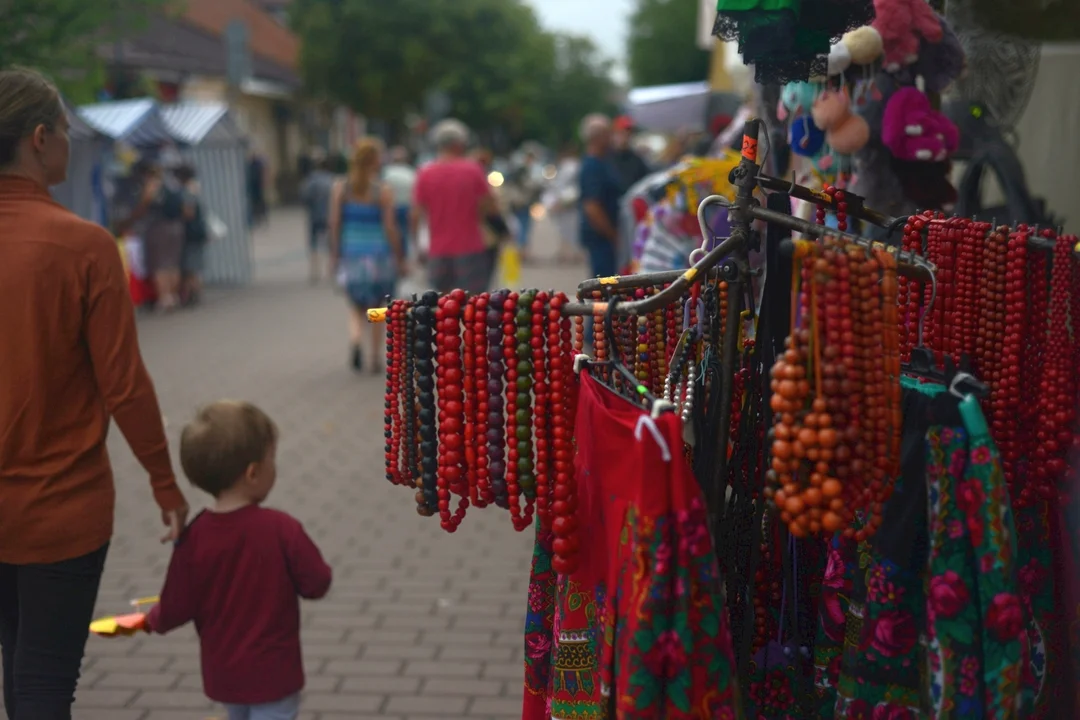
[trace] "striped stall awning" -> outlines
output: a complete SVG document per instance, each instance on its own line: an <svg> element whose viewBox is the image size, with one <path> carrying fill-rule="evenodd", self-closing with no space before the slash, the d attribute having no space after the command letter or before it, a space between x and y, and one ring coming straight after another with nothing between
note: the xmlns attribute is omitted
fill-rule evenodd
<svg viewBox="0 0 1080 720"><path fill-rule="evenodd" d="M206 103L185 102L162 107L161 116L167 130L176 141L189 145L197 145L205 143L236 142L243 139L243 135L233 120L226 105L221 103Z"/></svg>
<svg viewBox="0 0 1080 720"><path fill-rule="evenodd" d="M109 138L136 146L153 146L170 141L170 136L154 100L147 98L101 103L78 108L78 115L91 127Z"/></svg>
<svg viewBox="0 0 1080 720"><path fill-rule="evenodd" d="M69 137L73 140L93 140L101 135L80 117L76 108L64 100L63 104L68 123L68 131Z"/></svg>

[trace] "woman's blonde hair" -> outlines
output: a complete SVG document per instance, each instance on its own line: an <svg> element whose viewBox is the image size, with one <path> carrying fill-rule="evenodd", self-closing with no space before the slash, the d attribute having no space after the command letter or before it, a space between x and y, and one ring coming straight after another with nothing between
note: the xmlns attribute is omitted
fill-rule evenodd
<svg viewBox="0 0 1080 720"><path fill-rule="evenodd" d="M0 71L0 168L6 168L14 164L19 143L34 132L38 126L44 126L50 131L55 129L64 111L58 90L51 82L38 72L22 68Z"/></svg>
<svg viewBox="0 0 1080 720"><path fill-rule="evenodd" d="M349 170L349 183L351 192L358 197L366 196L371 187L375 174L378 170L383 148L382 142L375 138L367 137L359 140L355 145Z"/></svg>

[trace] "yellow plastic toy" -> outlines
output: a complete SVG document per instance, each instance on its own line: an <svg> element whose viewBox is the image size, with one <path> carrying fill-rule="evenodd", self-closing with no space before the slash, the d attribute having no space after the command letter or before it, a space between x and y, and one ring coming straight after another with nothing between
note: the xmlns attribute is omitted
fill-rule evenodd
<svg viewBox="0 0 1080 720"><path fill-rule="evenodd" d="M146 618L147 613L139 611L134 613L111 616L95 620L89 625L90 632L102 637L128 637L140 632L147 632ZM148 597L133 600L130 604L137 609L149 605L153 605L159 601L159 597Z"/></svg>

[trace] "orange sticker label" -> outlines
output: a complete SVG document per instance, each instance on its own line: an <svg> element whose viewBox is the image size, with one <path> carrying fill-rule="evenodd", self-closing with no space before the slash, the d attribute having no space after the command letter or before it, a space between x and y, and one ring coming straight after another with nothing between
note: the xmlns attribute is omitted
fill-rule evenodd
<svg viewBox="0 0 1080 720"><path fill-rule="evenodd" d="M758 143L757 139L744 135L742 143L742 149L741 153L744 158L752 162L756 162Z"/></svg>

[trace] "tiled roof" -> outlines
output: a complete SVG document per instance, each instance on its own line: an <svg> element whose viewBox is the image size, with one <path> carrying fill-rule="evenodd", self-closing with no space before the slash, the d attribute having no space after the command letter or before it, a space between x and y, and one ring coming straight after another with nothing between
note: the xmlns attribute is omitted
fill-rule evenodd
<svg viewBox="0 0 1080 720"><path fill-rule="evenodd" d="M187 0L183 15L184 19L217 35L223 35L229 23L235 19L243 20L247 25L252 53L279 64L292 71L296 71L299 52L299 41L291 31L277 22L273 17L249 0Z"/></svg>
<svg viewBox="0 0 1080 720"><path fill-rule="evenodd" d="M124 39L119 45L121 64L135 68L224 77L227 65L225 44L221 35L197 26L186 20L155 14L150 17L144 30L135 36ZM296 71L255 53L251 63L255 78L281 83L293 88L300 83ZM101 58L115 62L117 46L109 43L100 49Z"/></svg>

